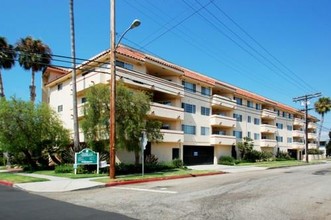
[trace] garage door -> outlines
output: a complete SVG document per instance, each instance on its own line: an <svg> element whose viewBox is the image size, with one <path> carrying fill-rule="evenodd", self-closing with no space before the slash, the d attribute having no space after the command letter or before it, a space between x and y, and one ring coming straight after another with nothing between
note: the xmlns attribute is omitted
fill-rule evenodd
<svg viewBox="0 0 331 220"><path fill-rule="evenodd" d="M185 146L184 144L184 151L183 156L184 164L187 165L192 165L209 164L213 164L214 148L215 147L207 146Z"/></svg>

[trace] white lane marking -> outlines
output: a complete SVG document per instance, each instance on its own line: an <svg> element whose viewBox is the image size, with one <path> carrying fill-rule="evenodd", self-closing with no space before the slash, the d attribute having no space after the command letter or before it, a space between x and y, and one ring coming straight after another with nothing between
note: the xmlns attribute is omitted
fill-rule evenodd
<svg viewBox="0 0 331 220"><path fill-rule="evenodd" d="M141 191L149 192L162 193L175 194L179 192L173 191L168 191L160 190L144 189L140 188L124 187L111 187L113 188L126 190Z"/></svg>

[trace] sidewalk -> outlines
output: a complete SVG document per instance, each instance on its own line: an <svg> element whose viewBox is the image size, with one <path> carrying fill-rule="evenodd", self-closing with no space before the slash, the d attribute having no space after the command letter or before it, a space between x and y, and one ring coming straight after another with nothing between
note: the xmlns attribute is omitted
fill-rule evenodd
<svg viewBox="0 0 331 220"><path fill-rule="evenodd" d="M38 182L25 183L9 184L14 187L23 190L33 192L65 192L77 190L88 189L100 187L115 186L115 185L130 184L146 182L153 181L158 181L170 179L176 179L181 178L194 177L189 175L179 176L172 178L163 178L145 179L132 181L128 181L108 183L101 183L93 181L93 179L104 178L104 177L73 179L39 174L19 173L15 174L21 175L47 179L50 181ZM238 166L212 165L197 165L193 166L189 166L188 168L194 170L200 170L221 171L219 172L232 173L246 172L253 171L264 170L268 169L263 167L245 166ZM194 175L197 176L206 176L206 174L201 175ZM208 175L215 175L215 173L207 174ZM0 172L6 172L5 170ZM8 185L7 183L2 185Z"/></svg>

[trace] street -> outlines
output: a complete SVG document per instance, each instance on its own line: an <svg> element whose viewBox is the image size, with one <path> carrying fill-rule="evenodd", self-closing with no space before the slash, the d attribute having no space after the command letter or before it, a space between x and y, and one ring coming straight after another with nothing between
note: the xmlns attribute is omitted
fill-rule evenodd
<svg viewBox="0 0 331 220"><path fill-rule="evenodd" d="M96 209L79 206L64 202L58 201L33 194L9 187L0 185L0 211L1 215L0 219L5 219L18 220L29 219L42 220L46 219L50 220L67 219L80 219L85 220L98 219L107 219L122 220L133 219L128 217L118 214L97 210Z"/></svg>
<svg viewBox="0 0 331 220"><path fill-rule="evenodd" d="M315 165L247 172L241 173L191 178L121 186L63 193L42 193L43 196L72 203L77 205L121 214L138 219L283 219L331 219L331 164Z"/></svg>

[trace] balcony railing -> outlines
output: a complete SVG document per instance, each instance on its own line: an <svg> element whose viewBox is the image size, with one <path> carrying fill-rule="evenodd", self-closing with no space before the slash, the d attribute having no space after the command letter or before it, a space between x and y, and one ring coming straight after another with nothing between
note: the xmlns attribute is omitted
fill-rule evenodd
<svg viewBox="0 0 331 220"><path fill-rule="evenodd" d="M265 124L261 124L260 127L260 132L263 133L275 133L277 131L277 127L274 125Z"/></svg>
<svg viewBox="0 0 331 220"><path fill-rule="evenodd" d="M277 141L272 139L261 139L260 142L260 147L276 147L277 145Z"/></svg>
<svg viewBox="0 0 331 220"><path fill-rule="evenodd" d="M295 118L293 124L293 125L298 126L304 126L304 120L297 118Z"/></svg>
<svg viewBox="0 0 331 220"><path fill-rule="evenodd" d="M163 134L163 138L162 142L169 142L173 143L184 142L184 132L182 131L176 130L172 130L162 129L159 131Z"/></svg>
<svg viewBox="0 0 331 220"><path fill-rule="evenodd" d="M310 122L308 124L308 129L316 129L317 127L316 123Z"/></svg>
<svg viewBox="0 0 331 220"><path fill-rule="evenodd" d="M150 111L148 114L153 117L157 117L167 119L179 120L183 120L184 118L184 112L183 108L176 107L167 105L161 104L154 102L152 102Z"/></svg>
<svg viewBox="0 0 331 220"><path fill-rule="evenodd" d="M221 135L214 134L210 136L210 141L211 145L225 145L229 146L237 144L236 143L236 138L235 136Z"/></svg>
<svg viewBox="0 0 331 220"><path fill-rule="evenodd" d="M305 148L305 144L301 142L293 142L291 145L291 149L300 149L301 150Z"/></svg>
<svg viewBox="0 0 331 220"><path fill-rule="evenodd" d="M230 117L219 115L211 115L210 118L210 122L211 126L215 126L228 127L235 127L236 125L236 119Z"/></svg>
<svg viewBox="0 0 331 220"><path fill-rule="evenodd" d="M237 104L236 103L235 101L227 97L222 96L214 94L212 97L212 107L217 107L225 109L236 109Z"/></svg>
<svg viewBox="0 0 331 220"><path fill-rule="evenodd" d="M261 118L266 119L275 119L277 116L277 114L273 111L267 109L263 109L262 111Z"/></svg>
<svg viewBox="0 0 331 220"><path fill-rule="evenodd" d="M116 73L118 77L122 79L125 83L138 87L157 91L171 95L183 97L184 95L184 90L183 86L178 84L159 77L158 77L144 73L139 72L117 67L117 71Z"/></svg>
<svg viewBox="0 0 331 220"><path fill-rule="evenodd" d="M317 148L317 144L315 143L308 143L308 149L316 149Z"/></svg>
<svg viewBox="0 0 331 220"><path fill-rule="evenodd" d="M315 133L308 133L308 139L315 140L316 140L317 136Z"/></svg>
<svg viewBox="0 0 331 220"><path fill-rule="evenodd" d="M300 137L300 138L304 137L304 131L298 130L293 130L292 132L292 136L295 137Z"/></svg>

